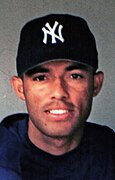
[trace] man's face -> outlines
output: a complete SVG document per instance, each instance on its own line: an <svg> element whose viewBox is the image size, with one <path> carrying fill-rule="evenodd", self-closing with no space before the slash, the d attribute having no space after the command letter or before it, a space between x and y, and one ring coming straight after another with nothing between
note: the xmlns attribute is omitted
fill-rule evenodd
<svg viewBox="0 0 115 180"><path fill-rule="evenodd" d="M21 92L23 93L23 100L25 100L29 114L29 118L34 131L38 132L42 135L45 135L51 137L62 137L69 136L76 132L78 129L83 128L84 123L88 117L91 109L93 95L94 93L95 79L93 73L91 69L85 68L76 64L71 61L53 61L42 65L36 68L32 71L24 75L22 83L22 88Z"/></svg>

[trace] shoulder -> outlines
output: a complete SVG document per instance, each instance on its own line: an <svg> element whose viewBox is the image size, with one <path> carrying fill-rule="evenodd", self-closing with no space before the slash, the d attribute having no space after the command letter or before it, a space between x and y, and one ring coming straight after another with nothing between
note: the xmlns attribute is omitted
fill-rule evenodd
<svg viewBox="0 0 115 180"><path fill-rule="evenodd" d="M21 176L14 171L13 171L10 169L2 167L0 167L0 180L21 180L22 179Z"/></svg>
<svg viewBox="0 0 115 180"><path fill-rule="evenodd" d="M2 120L1 125L2 126L8 131L10 132L8 133L12 133L15 137L16 138L18 139L18 142L19 140L21 145L22 143L24 138L25 138L28 131L28 121L29 117L28 119L28 114L24 113L16 113L18 114L13 114L6 117Z"/></svg>
<svg viewBox="0 0 115 180"><path fill-rule="evenodd" d="M22 114L16 114L8 116L2 120L2 121L0 124L0 179L12 180L20 180L20 176L19 175L21 171L20 166L20 158L22 145L21 145L19 136L18 132L20 124L21 123L23 122L24 118L28 117L27 116L27 114Z"/></svg>
<svg viewBox="0 0 115 180"><path fill-rule="evenodd" d="M109 127L96 124L87 122L85 127L84 134L84 138L87 143L89 143L90 147L92 147L96 151L101 152L106 154L110 154L110 151L115 157L115 132L110 128Z"/></svg>
<svg viewBox="0 0 115 180"><path fill-rule="evenodd" d="M115 134L114 130L113 130L107 126L105 126L93 123L87 122L85 128L85 132L89 137L90 135L90 138L99 140L100 142L103 138L104 141L106 141L112 138L113 139L115 139Z"/></svg>
<svg viewBox="0 0 115 180"><path fill-rule="evenodd" d="M20 122L29 116L27 115L29 114L23 113L18 113L16 114L12 114L6 117L2 120L1 124L7 128L10 128L11 126L15 126Z"/></svg>
<svg viewBox="0 0 115 180"><path fill-rule="evenodd" d="M103 135L111 135L115 136L115 134L114 130L113 130L107 126L103 125L95 124L97 123L86 122L85 130L88 132L89 131L91 133L95 134L97 136L102 134Z"/></svg>
<svg viewBox="0 0 115 180"><path fill-rule="evenodd" d="M84 134L83 146L84 150L84 156L88 158L89 164L91 164L92 168L94 168L95 174L100 174L103 178L104 179L113 179L113 178L115 174L115 132L111 129L109 127L91 123L86 123ZM92 171L93 173L93 170Z"/></svg>
<svg viewBox="0 0 115 180"><path fill-rule="evenodd" d="M19 162L20 152L20 148L21 150L20 144L18 140L14 134L13 134L6 128L1 124L0 125L0 179L3 180L20 180L19 173L20 175L20 166Z"/></svg>

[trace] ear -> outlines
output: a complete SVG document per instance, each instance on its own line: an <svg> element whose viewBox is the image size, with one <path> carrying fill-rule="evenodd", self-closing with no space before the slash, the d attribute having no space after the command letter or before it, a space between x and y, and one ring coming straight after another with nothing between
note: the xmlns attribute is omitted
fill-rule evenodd
<svg viewBox="0 0 115 180"><path fill-rule="evenodd" d="M20 78L16 76L13 76L11 79L11 83L14 90L16 94L21 100L25 100L24 92L23 85L23 80Z"/></svg>
<svg viewBox="0 0 115 180"><path fill-rule="evenodd" d="M94 97L97 96L101 89L103 84L104 76L103 72L100 71L98 72L94 75L94 90L93 95Z"/></svg>

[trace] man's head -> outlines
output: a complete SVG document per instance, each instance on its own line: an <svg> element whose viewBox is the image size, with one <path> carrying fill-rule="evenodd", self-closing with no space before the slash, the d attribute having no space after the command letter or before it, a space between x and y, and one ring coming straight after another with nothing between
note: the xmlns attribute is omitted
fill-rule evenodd
<svg viewBox="0 0 115 180"><path fill-rule="evenodd" d="M97 95L101 88L103 80L103 72L96 72L98 65L97 52L94 38L87 25L85 21L81 18L68 15L50 15L32 21L26 24L22 31L19 47L17 58L17 71L19 77L15 76L12 79L12 83L15 90L19 98L26 102L27 109L29 113L29 136L35 144L39 144L38 142L41 137L42 141L44 136L52 138L60 137L70 137L76 134L80 134L83 129L84 123L87 119L89 115L91 110L93 97Z"/></svg>
<svg viewBox="0 0 115 180"><path fill-rule="evenodd" d="M42 63L53 60L68 60L73 60L80 63L90 66L96 70L98 67L98 58L96 46L94 37L89 28L85 20L82 19L82 18L66 14L52 14L36 19L35 19L27 23L23 28L21 34L18 52L17 57L17 71L19 76L26 72L30 69Z"/></svg>

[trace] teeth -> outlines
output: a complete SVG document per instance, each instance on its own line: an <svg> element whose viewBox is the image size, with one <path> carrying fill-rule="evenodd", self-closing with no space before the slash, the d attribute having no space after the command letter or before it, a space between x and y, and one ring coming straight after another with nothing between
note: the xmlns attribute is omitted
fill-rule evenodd
<svg viewBox="0 0 115 180"><path fill-rule="evenodd" d="M50 113L55 114L63 114L68 112L68 110L65 110L60 109L56 110L50 110Z"/></svg>

